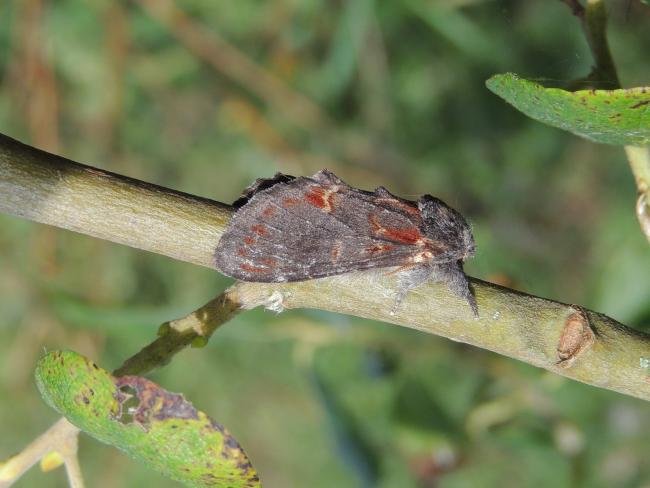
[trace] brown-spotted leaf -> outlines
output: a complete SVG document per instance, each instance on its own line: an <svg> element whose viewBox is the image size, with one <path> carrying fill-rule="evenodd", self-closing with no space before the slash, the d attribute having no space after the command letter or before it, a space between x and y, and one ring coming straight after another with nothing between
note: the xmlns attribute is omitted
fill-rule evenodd
<svg viewBox="0 0 650 488"><path fill-rule="evenodd" d="M534 119L568 131L596 142L619 145L644 146L650 144L650 87L610 90L584 90L571 92L557 88L546 88L539 84L522 78L512 73L495 75L486 81L487 87L523 113Z"/></svg>
<svg viewBox="0 0 650 488"><path fill-rule="evenodd" d="M76 352L50 352L39 361L35 373L38 387L45 401L75 425L97 439L120 449L139 461L188 486L205 487L257 487L261 486L257 475L243 449L225 428L197 409L181 395L168 392L146 378L134 376L115 377Z"/></svg>

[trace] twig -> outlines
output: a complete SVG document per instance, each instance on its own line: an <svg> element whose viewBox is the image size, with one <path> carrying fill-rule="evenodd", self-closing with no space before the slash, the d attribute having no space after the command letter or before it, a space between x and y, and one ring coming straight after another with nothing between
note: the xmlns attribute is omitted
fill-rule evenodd
<svg viewBox="0 0 650 488"><path fill-rule="evenodd" d="M202 198L168 190L160 187L72 162L26 145L0 134L0 211L80 232L210 267L212 249L224 228L230 214L228 206ZM62 419L19 454L0 467L0 487L8 486L47 453L61 449L63 441L76 436L78 429ZM81 486L80 472L72 456L65 458L67 472L73 486ZM168 333L149 347L154 351L160 346L169 346L169 340L180 336ZM148 363L142 362L153 367L154 361L150 358ZM142 361L142 355L136 355L138 361ZM129 371L136 372L131 363Z"/></svg>
<svg viewBox="0 0 650 488"><path fill-rule="evenodd" d="M376 319L437 334L501 353L583 382L650 400L650 337L634 331L605 316L577 307L542 299L473 279L472 283L478 302L481 319L475 320L465 303L449 293L444 285L430 284L412 292L394 317L389 312L396 278L380 271L349 274L325 279L289 284L238 284L229 291L229 300L246 308L260 304L275 308L312 307ZM32 148L5 137L0 137L0 210L66 228L101 237L204 266L211 266L214 249L231 212L227 206L86 167ZM50 178L58 175L62 177L54 182Z"/></svg>
<svg viewBox="0 0 650 488"><path fill-rule="evenodd" d="M427 284L410 293L395 316L391 315L391 291L396 286L395 277L379 271L373 271L299 283L277 284L238 283L232 292L241 296L237 301L251 306L272 304L270 308L316 308L378 320L408 327L493 351L585 383L650 400L650 336L627 328L609 317L575 306L538 298L475 279L470 280L477 299L481 318L475 319L467 305L448 291L443 284Z"/></svg>
<svg viewBox="0 0 650 488"><path fill-rule="evenodd" d="M79 463L78 454L78 433L74 433L73 429L70 429L70 434L61 440L61 443L57 446L57 450L63 458L70 488L84 488L84 483Z"/></svg>
<svg viewBox="0 0 650 488"><path fill-rule="evenodd" d="M607 40L606 28L607 26L607 17L606 6L602 0L587 0L582 26L595 62L595 66L590 76L594 80L601 81L611 89L620 88L620 83L616 69Z"/></svg>
<svg viewBox="0 0 650 488"><path fill-rule="evenodd" d="M615 66L607 40L606 34L607 14L605 6L602 0L587 0L585 7L577 0L560 0L564 3L568 5L572 12L581 22L584 34L587 41L594 60L595 65L586 80L598 85L611 89L619 88L620 84Z"/></svg>
<svg viewBox="0 0 650 488"><path fill-rule="evenodd" d="M211 266L213 249L230 217L230 207L221 203L175 191L73 162L26 145L0 134L0 211L39 222L48 224L205 266Z"/></svg>
<svg viewBox="0 0 650 488"><path fill-rule="evenodd" d="M44 456L53 451L60 452L65 460L69 478L73 476L76 483L81 482L80 471L76 462L76 441L79 429L63 418L53 424L50 428L31 443L21 452L0 465L0 488L5 488L10 486ZM68 467L68 461L75 458L72 462L74 466ZM83 484L71 485L71 486L82 487Z"/></svg>
<svg viewBox="0 0 650 488"><path fill-rule="evenodd" d="M142 375L168 363L173 356L189 345L200 346L206 343L217 328L232 318L241 308L239 303L226 291L186 317L163 324L159 330L159 338L128 359L117 369L112 373L116 376L135 375Z"/></svg>

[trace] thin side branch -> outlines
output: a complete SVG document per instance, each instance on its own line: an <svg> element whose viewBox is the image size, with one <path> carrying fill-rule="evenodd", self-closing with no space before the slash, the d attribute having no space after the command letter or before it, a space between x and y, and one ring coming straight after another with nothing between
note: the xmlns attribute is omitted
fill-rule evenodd
<svg viewBox="0 0 650 488"><path fill-rule="evenodd" d="M465 302L450 294L444 285L429 284L411 292L395 316L390 314L396 277L379 270L291 284L268 284L239 283L228 292L229 312L222 315L223 320L239 306L246 309L261 304L273 309L305 307L317 308L371 318L436 334L497 352L589 384L650 400L650 337L632 330L605 316L576 307L524 294L475 279L471 280L478 303L480 318L476 321ZM54 225L123 243L204 266L211 266L214 249L231 213L227 206L97 170L34 149L5 137L0 137L0 210ZM132 364L125 364L121 371L132 371Z"/></svg>
<svg viewBox="0 0 650 488"><path fill-rule="evenodd" d="M617 72L610 49L608 44L606 31L607 23L607 17L606 6L602 0L587 0L583 18L583 29L595 62L595 65L590 77L597 81L601 81L607 88L612 89L620 88L620 83Z"/></svg>
<svg viewBox="0 0 650 488"><path fill-rule="evenodd" d="M21 452L0 465L0 488L8 488L30 468L46 455L54 451L60 452L65 462L69 478L73 476L73 481L78 484L70 486L82 487L81 475L76 457L76 445L79 429L62 417L46 431L32 442ZM73 466L68 467L69 460Z"/></svg>
<svg viewBox="0 0 650 488"><path fill-rule="evenodd" d="M128 359L117 369L112 373L116 376L135 375L143 375L159 367L166 365L174 355L190 345L197 347L205 345L216 329L238 313L242 305L233 299L228 291L221 294L194 312L183 318L164 323L159 330L159 337L150 344Z"/></svg>
<svg viewBox="0 0 650 488"><path fill-rule="evenodd" d="M73 429L70 429L70 435L63 439L61 444L57 448L62 455L70 488L84 488L84 483L78 456L78 434L74 434Z"/></svg>
<svg viewBox="0 0 650 488"><path fill-rule="evenodd" d="M577 0L560 0L571 9L573 15L580 20L584 34L594 59L594 65L590 74L585 80L605 89L615 89L620 87L618 76L608 43L606 34L607 16L606 8L602 0L587 0L585 7Z"/></svg>

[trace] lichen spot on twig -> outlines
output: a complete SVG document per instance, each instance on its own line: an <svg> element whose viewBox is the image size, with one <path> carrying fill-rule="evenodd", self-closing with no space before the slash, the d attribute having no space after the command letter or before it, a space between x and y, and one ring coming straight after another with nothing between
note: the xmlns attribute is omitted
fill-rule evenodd
<svg viewBox="0 0 650 488"><path fill-rule="evenodd" d="M590 325L589 320L584 310L576 307L576 311L567 317L557 347L558 360L556 365L562 368L570 368L579 355L592 346L595 341L595 335Z"/></svg>

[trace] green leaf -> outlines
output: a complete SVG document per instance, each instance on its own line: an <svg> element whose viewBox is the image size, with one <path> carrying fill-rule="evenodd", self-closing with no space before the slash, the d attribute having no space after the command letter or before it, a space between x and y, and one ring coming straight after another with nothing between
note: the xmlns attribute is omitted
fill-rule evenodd
<svg viewBox="0 0 650 488"><path fill-rule="evenodd" d="M619 145L629 145L642 146L650 144L650 87L610 90L583 90L571 92L556 88L546 88L534 82L523 79L512 73L494 75L486 83L487 87L523 113L534 119L568 131L596 142Z"/></svg>
<svg viewBox="0 0 650 488"><path fill-rule="evenodd" d="M164 474L189 486L261 487L256 473L244 451L225 428L197 410L179 394L172 394L145 378L136 376L115 377L86 358L74 352L50 352L38 362L35 375L38 387L45 401L75 425L97 439L120 449L135 459Z"/></svg>

